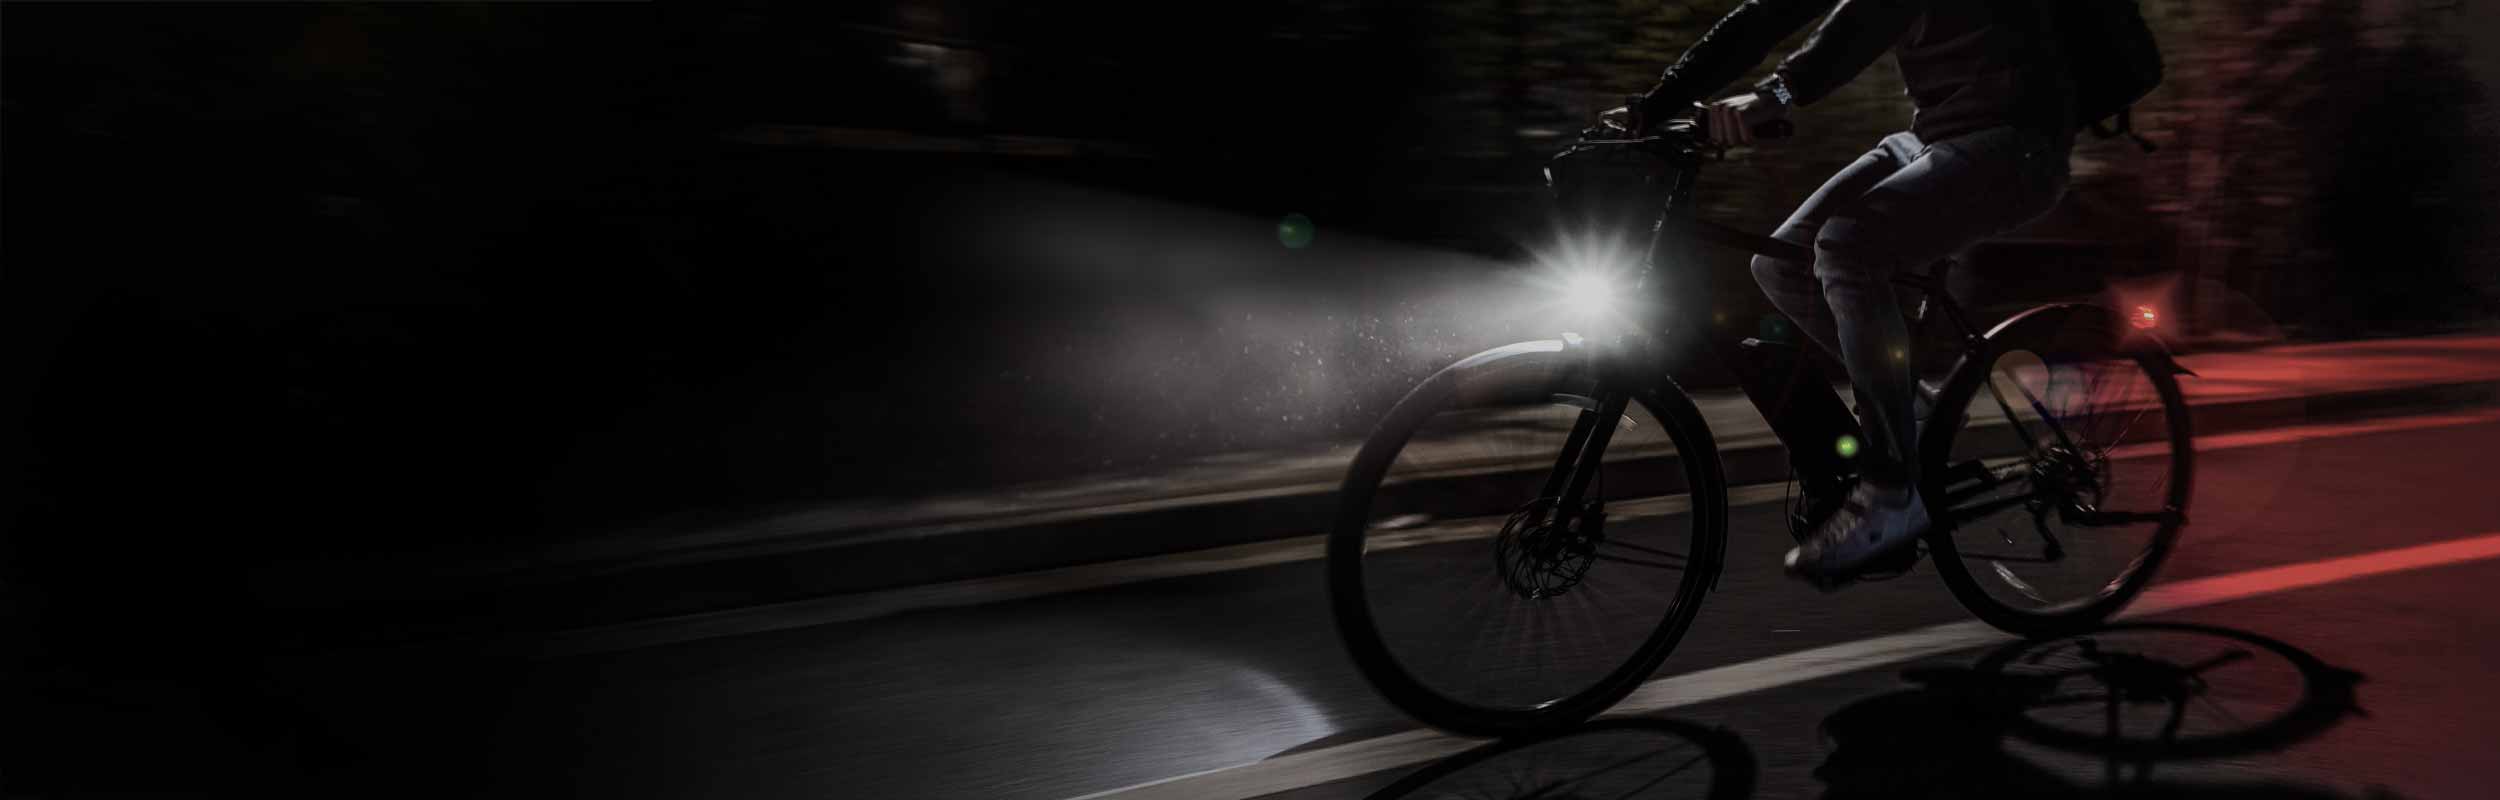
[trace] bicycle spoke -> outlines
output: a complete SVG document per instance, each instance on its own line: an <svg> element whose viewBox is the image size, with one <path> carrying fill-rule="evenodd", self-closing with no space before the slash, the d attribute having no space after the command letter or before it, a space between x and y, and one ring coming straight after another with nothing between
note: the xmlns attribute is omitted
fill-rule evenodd
<svg viewBox="0 0 2500 800"><path fill-rule="evenodd" d="M2056 409L2056 415L2066 429L2079 435L2089 434L2087 422L2094 409L2094 401L2105 378L2100 362L2088 361L2071 365L2067 369L2080 375L2073 381L2078 385L2077 390L2061 394L2053 393L2050 400L2062 403Z"/></svg>
<svg viewBox="0 0 2500 800"><path fill-rule="evenodd" d="M1579 590L1564 597L1573 604L1569 612L1575 623L1575 630L1569 637L1557 643L1559 651L1569 656L1569 663L1576 669L1593 660L1605 660L1606 645L1615 638L1614 616L1607 612L1600 596L1587 590L1589 584L1583 583Z"/></svg>
<svg viewBox="0 0 2500 800"><path fill-rule="evenodd" d="M1650 789L1704 761L1708 755L1706 750L1658 777L1619 796L1616 800L1624 800L1641 796Z"/></svg>
<svg viewBox="0 0 2500 800"><path fill-rule="evenodd" d="M1680 560L1689 560L1684 554L1633 544L1616 539L1609 539L1599 543L1600 547L1612 546L1643 553L1659 557Z"/></svg>
<svg viewBox="0 0 2500 800"><path fill-rule="evenodd" d="M2093 439L2100 445L2092 450L2095 456L2105 458L2110 451L2125 442L2128 435L2142 418L2160 406L2156 397L2154 402L2135 409L2117 429L2106 437ZM2122 411L2136 405L2135 399L2139 388L2134 381L2129 381L2120 402L2113 404L2111 408Z"/></svg>
<svg viewBox="0 0 2500 800"><path fill-rule="evenodd" d="M1546 667L1549 660L1542 658L1535 658L1534 680L1528 685L1538 688L1530 697L1540 702L1551 698L1538 696L1544 694L1542 687L1546 686ZM1545 608L1542 604L1531 604L1529 615L1529 625L1530 641L1537 641L1534 636L1543 615L1537 614L1535 610ZM1537 652L1544 652L1542 648L1538 648Z"/></svg>
<svg viewBox="0 0 2500 800"><path fill-rule="evenodd" d="M1640 753L1577 775L1573 777L1548 786L1537 791L1541 794L1548 793L1574 783L1583 782L1615 772L1654 758L1663 753L1662 751Z"/></svg>
<svg viewBox="0 0 2500 800"><path fill-rule="evenodd" d="M1488 612L1505 605L1505 596L1508 592L1498 575L1481 574L1477 581L1470 585L1468 593L1476 596L1466 612L1448 618L1448 622L1438 629L1442 635L1433 638L1445 641L1452 634L1468 638L1468 646L1461 649L1459 655L1466 659L1459 664L1461 674L1468 674L1477 654L1481 652L1484 639L1490 627L1487 620Z"/></svg>
<svg viewBox="0 0 2500 800"><path fill-rule="evenodd" d="M1653 569L1680 571L1684 569L1685 565L1672 563L1647 561L1626 557L1621 557L1600 554L1592 556L1595 560Z"/></svg>
<svg viewBox="0 0 2500 800"><path fill-rule="evenodd" d="M2100 397L2102 388L2112 373L2126 373L2123 368L2109 368L2110 361L2096 362L2092 377L2081 397L2088 399Z"/></svg>
<svg viewBox="0 0 2500 800"><path fill-rule="evenodd" d="M1578 591L1597 619L1612 619L1614 609L1620 608L1623 604L1614 591L1603 582L1591 579L1583 581Z"/></svg>
<svg viewBox="0 0 2500 800"><path fill-rule="evenodd" d="M1511 632L1520 625L1520 607L1511 596L1504 595L1496 606L1499 610L1490 623L1478 628L1478 634L1465 649L1467 656L1461 663L1462 668L1456 674L1462 676L1477 676L1482 671L1476 667L1483 656L1491 655L1507 661L1509 653L1500 647L1501 643L1511 640ZM1487 646L1488 639L1492 642L1492 647Z"/></svg>

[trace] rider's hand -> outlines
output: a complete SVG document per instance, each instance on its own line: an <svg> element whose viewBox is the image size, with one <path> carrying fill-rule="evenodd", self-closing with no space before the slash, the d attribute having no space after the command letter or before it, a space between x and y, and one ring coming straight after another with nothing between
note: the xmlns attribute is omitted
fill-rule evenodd
<svg viewBox="0 0 2500 800"><path fill-rule="evenodd" d="M1706 106L1707 135L1711 141L1724 145L1734 146L1750 144L1753 140L1752 130L1754 126L1783 118L1788 114L1788 107L1772 98L1749 92L1720 100Z"/></svg>
<svg viewBox="0 0 2500 800"><path fill-rule="evenodd" d="M1599 121L1601 127L1607 130L1610 134L1624 138L1635 138L1641 135L1645 124L1638 109L1632 105L1610 109L1601 113Z"/></svg>

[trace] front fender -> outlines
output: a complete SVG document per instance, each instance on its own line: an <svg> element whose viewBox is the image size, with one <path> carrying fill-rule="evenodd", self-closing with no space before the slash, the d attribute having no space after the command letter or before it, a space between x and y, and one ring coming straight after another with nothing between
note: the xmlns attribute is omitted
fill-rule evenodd
<svg viewBox="0 0 2500 800"><path fill-rule="evenodd" d="M1489 349L1459 360L1445 370L1462 372L1478 368L1505 358L1534 353L1562 352L1570 346L1564 339L1524 341Z"/></svg>

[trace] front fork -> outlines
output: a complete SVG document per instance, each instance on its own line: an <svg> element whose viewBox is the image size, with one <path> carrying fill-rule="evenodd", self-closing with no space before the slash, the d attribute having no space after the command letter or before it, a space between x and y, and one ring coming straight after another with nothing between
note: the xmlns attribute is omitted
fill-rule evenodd
<svg viewBox="0 0 2500 800"><path fill-rule="evenodd" d="M1620 373L1620 354L1598 348L1575 335L1565 334L1569 348L1585 352L1596 381L1587 399L1571 398L1571 404L1581 409L1537 497L1554 499L1551 520L1568 526L1576 520L1578 532L1591 539L1602 537L1603 497L1587 502L1587 493L1602 467L1603 456L1631 401L1632 391L1620 387L1631 385L1632 377ZM1531 529L1548 521L1545 508L1534 511Z"/></svg>
<svg viewBox="0 0 2500 800"><path fill-rule="evenodd" d="M1613 423L1623 417L1628 407L1631 393L1623 390L1605 390L1601 383L1601 391L1594 395L1595 409L1582 409L1540 496L1558 498L1554 507L1557 521L1576 521L1581 534L1593 540L1601 536L1604 514L1602 497L1591 501L1584 500L1602 465L1603 455L1618 425Z"/></svg>

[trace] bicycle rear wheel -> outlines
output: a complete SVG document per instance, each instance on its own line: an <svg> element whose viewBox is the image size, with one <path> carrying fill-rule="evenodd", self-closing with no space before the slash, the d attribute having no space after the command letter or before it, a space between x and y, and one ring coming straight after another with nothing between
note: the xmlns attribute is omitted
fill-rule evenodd
<svg viewBox="0 0 2500 800"><path fill-rule="evenodd" d="M1719 565L1725 533L1724 489L1715 452L1696 408L1676 389L1639 394L1611 424L1612 437L1584 498L1602 518L1558 508L1551 486L1576 426L1603 403L1580 355L1561 353L1559 343L1529 343L1473 358L1433 376L1396 405L1348 471L1329 545L1329 582L1338 629L1360 670L1387 699L1421 722L1460 734L1493 736L1548 730L1583 720L1611 706L1653 673L1688 626Z"/></svg>
<svg viewBox="0 0 2500 800"><path fill-rule="evenodd" d="M1923 441L1922 488L1938 526L1927 539L1939 574L1963 604L1982 620L2009 632L2037 638L2090 630L2141 593L2176 541L2190 498L2193 455L2188 413L2168 357L2148 340L2123 336L2106 311L2084 306L2052 306L2010 321L1989 334L1985 351L1958 371L1941 393Z"/></svg>

